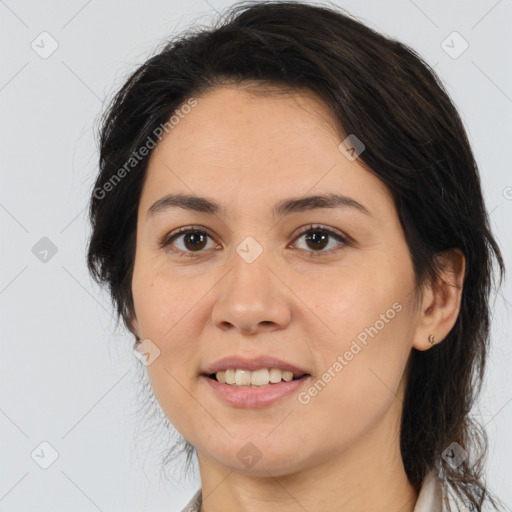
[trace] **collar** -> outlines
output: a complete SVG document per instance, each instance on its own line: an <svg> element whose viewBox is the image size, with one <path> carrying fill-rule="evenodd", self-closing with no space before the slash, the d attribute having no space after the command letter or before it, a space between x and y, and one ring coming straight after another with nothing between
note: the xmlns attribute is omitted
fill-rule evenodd
<svg viewBox="0 0 512 512"><path fill-rule="evenodd" d="M442 499L442 486L433 473L431 472L426 475L424 480L413 512L440 512L443 510ZM202 501L202 489L198 489L189 502L181 512L200 512Z"/></svg>

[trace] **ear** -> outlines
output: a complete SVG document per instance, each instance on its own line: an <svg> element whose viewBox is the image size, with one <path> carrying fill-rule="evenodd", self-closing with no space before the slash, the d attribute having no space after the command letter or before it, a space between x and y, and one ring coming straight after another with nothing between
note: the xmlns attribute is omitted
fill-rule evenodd
<svg viewBox="0 0 512 512"><path fill-rule="evenodd" d="M429 341L429 337L433 333L435 344L441 342L449 333L455 324L459 313L466 265L463 253L458 249L450 249L438 255L439 267L439 278L430 281L424 287L421 307L413 341L414 348L421 351L427 350L433 346Z"/></svg>

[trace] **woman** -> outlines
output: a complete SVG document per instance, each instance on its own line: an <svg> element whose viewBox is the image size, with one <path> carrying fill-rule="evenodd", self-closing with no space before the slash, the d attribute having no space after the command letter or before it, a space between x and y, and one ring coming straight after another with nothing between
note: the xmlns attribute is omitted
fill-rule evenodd
<svg viewBox="0 0 512 512"><path fill-rule="evenodd" d="M481 511L486 504L499 507L482 480L486 433L468 417L483 377L489 334L489 297L494 260L504 274L502 256L489 228L477 168L460 117L432 70L408 47L374 32L339 9L297 2L261 2L236 5L216 27L196 29L170 42L131 76L105 113L101 134L100 170L91 199L92 232L87 260L93 277L108 286L120 317L136 338L135 347L144 357L151 388L166 417L183 437L189 464L196 454L202 485L184 511L230 510L457 511Z"/></svg>

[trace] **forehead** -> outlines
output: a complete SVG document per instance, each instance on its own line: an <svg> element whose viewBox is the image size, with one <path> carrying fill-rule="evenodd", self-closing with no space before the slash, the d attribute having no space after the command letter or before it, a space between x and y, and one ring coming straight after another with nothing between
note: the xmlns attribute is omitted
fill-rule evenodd
<svg viewBox="0 0 512 512"><path fill-rule="evenodd" d="M351 161L340 151L339 146L344 137L337 128L336 121L326 105L315 95L309 91L261 90L222 86L194 99L197 103L164 137L156 146L149 162L143 194L143 201L149 195L154 200L169 192L224 197L233 205L236 197L249 197L258 201L275 203L279 198L305 195L311 193L336 193L356 196L371 209L378 211L390 206L391 198L386 186L357 160Z"/></svg>
<svg viewBox="0 0 512 512"><path fill-rule="evenodd" d="M196 106L190 109L189 114L181 115L179 121L165 138L172 138L185 149L189 146L206 151L215 151L217 144L222 144L221 150L228 147L249 150L251 146L255 148L260 148L270 145L276 150L278 145L284 148L300 146L307 139L325 138L326 133L333 139L338 139L342 136L335 128L337 122L326 104L312 92L307 90L294 91L287 89L265 86L259 88L255 85L217 87L196 98Z"/></svg>

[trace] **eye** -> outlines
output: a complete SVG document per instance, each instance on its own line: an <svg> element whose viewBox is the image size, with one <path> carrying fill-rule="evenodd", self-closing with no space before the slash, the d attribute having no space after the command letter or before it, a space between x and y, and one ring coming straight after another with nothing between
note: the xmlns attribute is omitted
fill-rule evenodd
<svg viewBox="0 0 512 512"><path fill-rule="evenodd" d="M329 238L336 240L339 244L347 246L351 244L348 239L337 232L331 229L324 227L315 225L311 225L305 230L297 236L296 240L298 240L305 236L305 241L307 245L315 250L307 252L310 252L309 256L315 257L327 253L329 254L336 251L336 249L322 250L329 245Z"/></svg>
<svg viewBox="0 0 512 512"><path fill-rule="evenodd" d="M192 226L177 229L159 241L159 247L170 251L184 257L193 257L195 253L204 252L203 249L207 248L207 240L212 238L205 230ZM336 248L327 250L323 250L329 243L329 238L336 240L338 245L347 246L351 245L350 240L333 230L325 227L314 225L310 225L307 229L301 232L294 240L298 240L305 236L305 242L314 251L308 251L310 256L314 257L335 252ZM182 247L178 247L173 243L179 239Z"/></svg>
<svg viewBox="0 0 512 512"><path fill-rule="evenodd" d="M206 231L192 226L190 227L181 228L176 231L164 237L159 243L159 247L166 249L178 254L180 256L193 257L195 253L200 252L205 248L206 244L207 238L211 238ZM182 248L172 248L174 241L181 238Z"/></svg>

